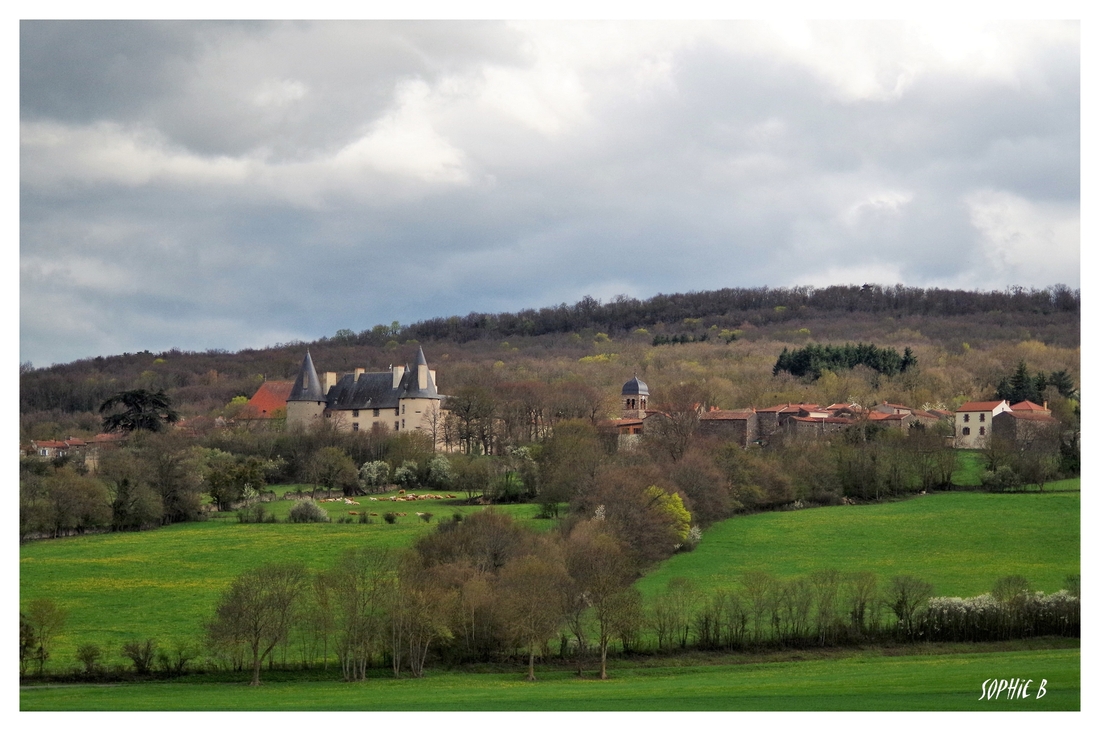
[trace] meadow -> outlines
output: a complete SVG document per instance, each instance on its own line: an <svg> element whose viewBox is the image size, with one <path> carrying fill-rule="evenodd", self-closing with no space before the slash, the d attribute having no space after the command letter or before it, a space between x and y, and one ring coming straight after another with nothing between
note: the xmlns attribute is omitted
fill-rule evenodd
<svg viewBox="0 0 1100 731"><path fill-rule="evenodd" d="M51 597L70 613L64 631L57 641L50 666L59 669L75 663L73 658L77 645L90 642L112 649L129 640L153 637L163 646L202 638L203 623L209 619L220 593L243 571L272 561L300 561L313 571L329 568L344 550L363 547L380 550L404 548L435 528L436 522L459 513L465 515L484 508L432 501L409 503L370 503L361 497L362 506L323 503L334 522L352 511L409 513L391 525L376 516L370 524L350 523L298 524L282 523L241 524L231 512L201 522L177 524L152 531L105 534L32 542L20 548L20 602L40 597ZM522 504L493 507L542 530L550 527L553 521L533 519L539 506ZM264 506L283 521L294 501L281 499ZM414 512L434 512L433 523L424 523Z"/></svg>
<svg viewBox="0 0 1100 731"><path fill-rule="evenodd" d="M743 571L762 570L780 577L802 576L818 568L873 571L884 581L894 574L911 573L931 582L938 595L972 596L988 591L995 579L1008 574L1023 574L1035 589L1052 592L1061 588L1066 575L1080 572L1080 493L1006 494L935 493L902 501L739 516L712 526L695 552L675 555L640 580L639 587L647 596L663 589L672 576L690 577L700 589L734 588ZM69 617L49 665L57 671L75 666L75 647L91 641L114 652L125 640L155 638L164 646L200 638L218 597L240 572L270 561L300 561L315 570L328 568L342 551L351 548L400 549L434 528L435 521L483 508L425 501L357 506L324 503L334 520L354 509L385 513L387 504L410 515L395 522L303 524L240 524L232 514L199 523L181 524L147 532L106 534L29 543L21 547L20 586L22 603L37 597L52 597L68 610ZM512 505L495 507L542 531L552 526L554 521L535 519L537 505ZM273 513L284 517L292 502L280 501L268 504ZM416 519L415 510L435 513L432 525Z"/></svg>
<svg viewBox="0 0 1100 731"><path fill-rule="evenodd" d="M1015 651L890 656L874 652L837 653L824 659L675 666L613 665L609 681L578 678L572 670L541 669L538 683L525 682L521 672L483 672L429 671L424 679L394 679L380 674L361 683L311 682L269 680L256 689L239 682L168 681L99 685L25 686L20 691L20 710L120 710L317 711L322 710L457 711L598 711L941 710L1080 710L1080 651L1077 647ZM984 680L1007 677L1032 678L1028 699L980 700ZM1035 697L1043 679L1046 692L1042 698Z"/></svg>
<svg viewBox="0 0 1100 731"><path fill-rule="evenodd" d="M764 513L730 519L710 527L694 552L677 554L640 580L638 587L647 596L664 588L672 577L687 577L702 589L735 588L743 571L766 571L782 578L805 575L817 569L864 570L876 573L882 582L895 575L910 574L931 582L937 596L974 596L989 591L995 579L1015 573L1028 578L1033 589L1050 593L1062 589L1066 575L1080 573L1080 492L1001 494L958 492L932 494L895 502Z"/></svg>

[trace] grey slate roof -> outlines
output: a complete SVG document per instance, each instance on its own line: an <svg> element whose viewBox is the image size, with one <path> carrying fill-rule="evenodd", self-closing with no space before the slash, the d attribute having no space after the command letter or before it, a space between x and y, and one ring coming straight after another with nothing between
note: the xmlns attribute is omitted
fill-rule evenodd
<svg viewBox="0 0 1100 731"><path fill-rule="evenodd" d="M328 409L380 409L397 408L401 398L416 398L440 400L444 398L438 392L430 371L428 370L426 388L419 389L418 367L406 368L398 386L393 388L393 371L362 373L357 380L353 373L344 374L325 395L322 391L320 381L308 350L287 401L312 401L327 402ZM428 367L421 347L417 355L417 366Z"/></svg>
<svg viewBox="0 0 1100 731"><path fill-rule="evenodd" d="M328 408L338 410L355 409L396 408L399 404L399 399L408 398L441 399L429 370L426 389L419 389L417 368L406 369L396 389L392 387L392 372L362 373L356 381L354 374L344 374L328 393Z"/></svg>
<svg viewBox="0 0 1100 731"><path fill-rule="evenodd" d="M641 381L635 376L623 386L621 394L624 396L637 395L649 396L648 385Z"/></svg>
<svg viewBox="0 0 1100 731"><path fill-rule="evenodd" d="M320 382L308 349L298 375L286 401L325 401Z"/></svg>

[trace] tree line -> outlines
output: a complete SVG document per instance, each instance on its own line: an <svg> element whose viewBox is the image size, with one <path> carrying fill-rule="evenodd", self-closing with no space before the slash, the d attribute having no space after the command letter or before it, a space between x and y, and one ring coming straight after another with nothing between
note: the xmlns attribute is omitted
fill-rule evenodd
<svg viewBox="0 0 1100 731"><path fill-rule="evenodd" d="M762 571L745 572L730 588L704 589L684 577L673 578L647 601L632 584L641 568L600 512L542 534L523 528L506 515L489 510L444 522L404 553L351 548L328 568L313 573L300 563L269 563L241 573L224 591L209 614L201 637L164 647L154 638L126 641L117 651L138 675L183 673L201 659L205 668L247 672L258 686L264 667L333 669L346 681L362 681L384 668L395 676L421 677L431 662L444 666L506 659L523 660L528 680L536 679L536 660L573 664L579 674L588 669L608 678L608 655L685 651L734 651L862 645L867 643L996 641L1044 636L1080 637L1080 577L1068 576L1063 589L1050 595L1032 590L1024 576L998 578L989 593L969 598L937 597L931 584L913 575L895 575L886 580L871 572L824 569L784 579ZM51 599L37 599L24 606L20 615L20 670L25 676L33 666L41 676L68 613ZM85 642L75 652L81 678L106 675L109 649Z"/></svg>
<svg viewBox="0 0 1100 731"><path fill-rule="evenodd" d="M230 353L223 350L144 352L90 358L41 368L25 362L20 366L20 411L25 430L42 423L43 439L96 429L95 411L105 399L123 390L166 391L184 417L224 415L225 406L236 397L249 398L264 380L293 379L306 347L326 369L345 372L365 364L412 363L419 342L436 342L464 358L496 358L495 348L509 338L522 341L553 369L561 359L573 363L591 351L592 335L599 333L619 339L641 330L637 342L709 342L718 347L745 336L785 338L788 322L817 320L827 329L863 318L854 332L859 333L870 323L905 317L923 318L923 328L936 339L973 343L991 338L1028 338L1037 327L1061 341L1078 340L1080 292L1060 287L999 292L974 292L867 285L863 287L725 289L717 291L657 296L643 301L620 297L604 304L588 297L572 305L500 314L473 313L464 317L439 318L409 325L393 323L359 331L341 330L334 336ZM997 328L991 330L982 319L996 316ZM452 379L447 387L465 385ZM846 331L834 337L855 337Z"/></svg>

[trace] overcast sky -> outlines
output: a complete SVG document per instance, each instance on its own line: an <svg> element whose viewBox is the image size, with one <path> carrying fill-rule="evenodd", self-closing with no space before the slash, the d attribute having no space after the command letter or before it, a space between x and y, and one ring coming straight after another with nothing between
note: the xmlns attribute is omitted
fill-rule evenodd
<svg viewBox="0 0 1100 731"><path fill-rule="evenodd" d="M20 359L40 365L123 351L252 347L431 317L572 303L587 293L602 299L729 287L879 283L988 289L1080 283L1080 24L1030 21L968 25L877 23L318 22L314 23L42 22L20 25Z"/></svg>

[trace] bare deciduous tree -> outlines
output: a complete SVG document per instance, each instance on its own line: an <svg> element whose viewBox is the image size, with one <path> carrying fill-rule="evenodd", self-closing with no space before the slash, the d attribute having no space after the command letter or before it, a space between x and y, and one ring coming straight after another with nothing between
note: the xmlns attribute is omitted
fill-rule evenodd
<svg viewBox="0 0 1100 731"><path fill-rule="evenodd" d="M277 645L286 639L294 621L299 600L307 581L307 573L303 564L267 564L241 574L223 595L217 606L214 619L207 626L209 640L216 646L245 648L251 656L253 673L251 685L260 685L260 670L263 662Z"/></svg>
<svg viewBox="0 0 1100 731"><path fill-rule="evenodd" d="M534 660L538 648L555 636L565 614L561 599L566 593L570 579L561 560L560 553L546 550L546 556L532 555L522 556L512 561L501 570L498 587L502 613L511 635L518 643L528 649L528 681L535 681Z"/></svg>

